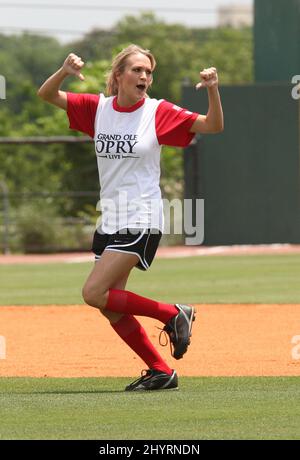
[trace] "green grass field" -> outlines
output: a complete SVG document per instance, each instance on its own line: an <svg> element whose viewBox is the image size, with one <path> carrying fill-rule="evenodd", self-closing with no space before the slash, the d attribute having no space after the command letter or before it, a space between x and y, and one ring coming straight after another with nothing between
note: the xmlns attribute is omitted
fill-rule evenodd
<svg viewBox="0 0 300 460"><path fill-rule="evenodd" d="M134 269L126 288L142 295L164 301L170 301L194 303L300 303L300 254L295 255L227 256L200 257L176 259L157 259L147 273ZM1 281L0 296L0 305L82 304L81 288L93 264L79 264L18 265L0 266L0 277Z"/></svg>
<svg viewBox="0 0 300 460"><path fill-rule="evenodd" d="M0 398L1 404L0 439L128 439L173 439L300 439L300 391L299 378L290 378L182 378L180 391L151 392L141 394L125 393L123 389L128 380L124 378L78 379L38 379L12 378L0 379Z"/></svg>
<svg viewBox="0 0 300 460"><path fill-rule="evenodd" d="M188 378L180 378L180 391L137 394L127 393L123 391L130 379L120 378L59 379L49 378L0 378L0 439L128 439L195 439L300 439L300 377L280 377ZM147 274L135 270L127 288L143 295L167 301L198 303L300 303L300 255L204 257L183 259L158 259ZM30 265L0 266L0 305L61 304L81 304L81 287L92 266L91 264L49 264L45 265Z"/></svg>

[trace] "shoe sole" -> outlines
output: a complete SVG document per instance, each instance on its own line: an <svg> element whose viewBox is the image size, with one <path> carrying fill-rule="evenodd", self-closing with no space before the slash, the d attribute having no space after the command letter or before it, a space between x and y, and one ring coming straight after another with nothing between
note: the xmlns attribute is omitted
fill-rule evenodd
<svg viewBox="0 0 300 460"><path fill-rule="evenodd" d="M179 389L179 387L175 387L173 388L164 388L152 390L143 389L135 390L125 390L127 389L123 390L128 393L143 392L152 392L169 391L178 391Z"/></svg>
<svg viewBox="0 0 300 460"><path fill-rule="evenodd" d="M177 348L176 353L174 351L173 357L178 360L181 359L182 359L183 355L187 352L188 347L190 344L190 338L192 334L191 333L192 328L192 324L195 320L196 316L196 311L194 307L190 307L192 308L192 312L191 317L189 324L189 337L188 341L181 344L180 347Z"/></svg>

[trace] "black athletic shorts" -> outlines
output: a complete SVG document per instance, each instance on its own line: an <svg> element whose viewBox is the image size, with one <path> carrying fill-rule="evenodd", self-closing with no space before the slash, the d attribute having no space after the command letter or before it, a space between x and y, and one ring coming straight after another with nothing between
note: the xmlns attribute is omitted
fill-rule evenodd
<svg viewBox="0 0 300 460"><path fill-rule="evenodd" d="M104 250L107 250L134 254L138 256L139 260L136 267L142 270L147 270L150 266L153 260L159 244L162 234L158 229L146 229L135 228L131 229L122 229L113 234L109 234L103 233L99 228L95 231L93 239L92 250L95 255L95 261L99 260Z"/></svg>

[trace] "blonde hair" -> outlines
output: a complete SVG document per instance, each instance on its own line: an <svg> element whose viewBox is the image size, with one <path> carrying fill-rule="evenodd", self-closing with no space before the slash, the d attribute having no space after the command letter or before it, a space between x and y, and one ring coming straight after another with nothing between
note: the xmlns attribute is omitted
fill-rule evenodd
<svg viewBox="0 0 300 460"><path fill-rule="evenodd" d="M151 52L136 45L131 44L120 52L113 60L111 65L111 69L107 75L106 82L106 91L109 96L113 96L118 94L118 83L116 78L116 74L123 72L127 63L127 59L132 55L137 54L143 54L148 57L151 63L151 68L152 72L155 69L156 63L155 59Z"/></svg>

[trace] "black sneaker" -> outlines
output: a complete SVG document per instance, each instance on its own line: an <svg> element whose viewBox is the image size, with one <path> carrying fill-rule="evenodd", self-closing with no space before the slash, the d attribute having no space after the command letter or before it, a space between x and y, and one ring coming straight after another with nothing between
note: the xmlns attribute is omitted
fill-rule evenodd
<svg viewBox="0 0 300 460"><path fill-rule="evenodd" d="M169 336L171 345L171 352L173 357L178 360L182 358L184 353L186 353L187 349L190 344L191 331L192 327L192 323L195 319L195 308L187 305L178 304L174 304L179 311L178 314L170 319L167 323L163 329Z"/></svg>
<svg viewBox="0 0 300 460"><path fill-rule="evenodd" d="M152 369L148 369L144 375L142 370L142 376L138 379L133 382L125 388L125 391L129 391L160 390L178 389L178 379L176 371L174 369L171 375L165 373L157 370Z"/></svg>

